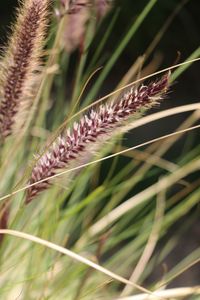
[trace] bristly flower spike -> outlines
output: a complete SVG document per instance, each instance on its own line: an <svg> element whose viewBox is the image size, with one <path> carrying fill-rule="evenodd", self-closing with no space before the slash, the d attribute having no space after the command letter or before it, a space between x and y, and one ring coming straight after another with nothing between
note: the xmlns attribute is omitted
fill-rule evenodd
<svg viewBox="0 0 200 300"><path fill-rule="evenodd" d="M60 0L62 6L68 15L65 21L66 24L65 29L63 36L63 45L67 53L70 53L80 46L80 50L82 50L82 45L86 32L87 24L91 16L92 9L94 10L98 21L102 19L110 9L112 5L105 0L71 0L73 1L67 0ZM59 15L59 11L57 14ZM94 16L91 17L94 18Z"/></svg>
<svg viewBox="0 0 200 300"><path fill-rule="evenodd" d="M169 85L169 74L165 74L159 81L153 82L146 86L142 85L136 89L132 88L117 101L110 103L100 105L97 109L93 109L87 114L82 117L79 122L75 122L71 130L66 130L63 134L58 137L54 144L49 147L48 151L39 157L32 171L29 184L33 184L43 180L43 182L30 186L27 193L26 202L27 203L31 202L34 197L40 192L48 188L51 183L48 178L56 174L58 171L67 167L76 166L83 162L88 161L93 153L99 149L101 149L105 142L112 138L117 133L127 131L127 124L131 124L133 122L132 117L151 107L160 101L166 93Z"/></svg>
<svg viewBox="0 0 200 300"><path fill-rule="evenodd" d="M42 63L43 50L48 22L50 0L24 0L18 10L18 14L16 24L12 30L12 34L5 49L5 53L0 62L0 140L16 132L23 127L28 110L33 103L34 96L35 96L40 78Z"/></svg>

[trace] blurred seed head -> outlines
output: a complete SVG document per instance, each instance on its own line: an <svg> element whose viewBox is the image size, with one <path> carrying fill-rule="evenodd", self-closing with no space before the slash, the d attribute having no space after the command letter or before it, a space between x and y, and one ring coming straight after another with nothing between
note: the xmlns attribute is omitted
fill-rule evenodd
<svg viewBox="0 0 200 300"><path fill-rule="evenodd" d="M98 21L104 17L111 7L110 2L105 0L96 0L92 1L88 0L61 0L61 5L64 9L67 15L64 34L63 39L64 46L67 52L70 53L81 45L84 39L86 28L87 23L92 15L92 10L95 11L96 16ZM55 11L58 16L64 14L61 12Z"/></svg>

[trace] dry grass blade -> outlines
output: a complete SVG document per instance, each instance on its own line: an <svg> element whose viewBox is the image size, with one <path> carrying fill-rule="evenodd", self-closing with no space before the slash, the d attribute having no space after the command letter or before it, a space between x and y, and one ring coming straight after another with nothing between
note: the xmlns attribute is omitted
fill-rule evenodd
<svg viewBox="0 0 200 300"><path fill-rule="evenodd" d="M148 188L134 196L117 207L101 219L98 221L90 228L89 233L90 236L94 236L98 234L106 228L112 224L120 218L125 214L138 205L146 201L153 196L158 193L172 185L173 183L178 181L189 174L196 171L200 169L200 160L196 159L185 166L181 168L180 168L172 174L168 175L160 180L158 185L158 183L152 185Z"/></svg>
<svg viewBox="0 0 200 300"><path fill-rule="evenodd" d="M162 223L165 207L165 201L164 197L165 191L161 191L157 198L157 203L155 215L155 218L153 226L144 250L132 274L129 279L132 282L137 282L146 267L148 262L150 258L151 257L156 245L159 238L159 232L162 225ZM121 298L128 295L132 292L132 288L127 285L126 285L123 290L121 294Z"/></svg>
<svg viewBox="0 0 200 300"><path fill-rule="evenodd" d="M168 284L174 279L182 274L190 268L194 266L195 265L200 263L200 258L197 258L197 259L188 264L188 265L172 276L167 280L158 285L158 289L160 289L162 287L166 286Z"/></svg>
<svg viewBox="0 0 200 300"><path fill-rule="evenodd" d="M179 288L169 289L158 291L156 291L156 294L165 299L169 299L167 300L174 299L186 299L186 297L193 296L197 295L196 296L200 295L200 286L195 286L197 287L185 287ZM138 295L126 297L112 299L115 300L154 300L155 298L155 296L150 296L146 294L138 294Z"/></svg>
<svg viewBox="0 0 200 300"><path fill-rule="evenodd" d="M31 187L43 182L47 180L50 180L57 177L61 176L70 172L78 170L86 167L100 162L117 156L125 153L132 150L137 149L144 146L148 145L152 143L157 142L176 135L184 133L200 128L200 125L198 125L189 128L172 133L155 139L149 141L130 148L124 150L105 157L93 161L85 164L83 164L74 168L69 169L39 181L32 184L29 184L6 195L2 197L0 197L0 201L2 201L11 197L21 192L26 190Z"/></svg>
<svg viewBox="0 0 200 300"><path fill-rule="evenodd" d="M34 242L35 243L39 244L56 251L65 255L66 255L74 260L82 263L106 275L124 284L128 284L132 285L139 290L144 292L152 296L152 292L136 284L135 284L128 280L124 278L93 262L69 250L65 248L35 236L22 232L13 230L5 229L4 230L0 229L0 234L5 234L17 237ZM157 297L154 293L154 297L161 299L163 299L161 297Z"/></svg>

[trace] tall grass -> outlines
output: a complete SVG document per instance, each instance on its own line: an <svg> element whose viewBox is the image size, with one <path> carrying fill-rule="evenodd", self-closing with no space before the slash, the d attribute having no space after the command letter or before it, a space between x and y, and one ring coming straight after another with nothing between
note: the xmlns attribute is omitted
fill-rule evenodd
<svg viewBox="0 0 200 300"><path fill-rule="evenodd" d="M200 294L198 278L178 285L178 278L191 272L200 262L200 245L192 246L191 237L186 238L198 222L199 210L199 190L200 148L195 139L199 128L199 103L192 103L157 110L175 97L174 90L181 81L179 77L193 63L198 63L200 52L198 47L185 61L163 68L161 55L150 59L172 22L188 1L182 1L174 9L145 52L133 62L119 82L114 82L115 89L111 90L113 70L120 66L121 55L132 39L136 39L146 19L152 15L159 1L147 1L145 6L134 19L128 31L122 29L123 37L108 58L106 54L112 42L112 34L119 19L120 9L106 1L76 1L24 0L19 5L12 31L1 57L0 104L0 164L0 295L1 299L141 299L198 299ZM171 118L182 115L186 117L171 127ZM99 99L104 85L110 92ZM184 249L177 257L176 252L180 243ZM156 105L153 111L145 117L146 110ZM106 27L106 31L99 43L99 35ZM146 141L141 135L146 132ZM158 127L152 126L153 121Z"/></svg>

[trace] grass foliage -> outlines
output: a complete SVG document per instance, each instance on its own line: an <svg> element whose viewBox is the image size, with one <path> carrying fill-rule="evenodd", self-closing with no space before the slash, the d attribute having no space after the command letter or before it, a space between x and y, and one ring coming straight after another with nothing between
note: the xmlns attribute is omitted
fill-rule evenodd
<svg viewBox="0 0 200 300"><path fill-rule="evenodd" d="M149 115L136 120L131 125L131 130L125 135L121 134L104 144L92 160L76 167L76 175L71 179L74 169L69 168L56 175L55 184L48 189L27 205L25 200L31 169L37 159L33 155L46 151L56 138L61 131L82 115L83 111L94 105L96 99L103 102L118 98L127 88L144 80L153 81L154 72L165 73L159 57L152 58L151 54L159 47L159 43L169 29L172 21L183 8L186 1L182 1L173 11L145 52L133 62L119 82L115 83L113 91L109 88L113 69L119 68L121 55L128 46L130 41L137 37L145 20L152 14L159 1L149 0L144 8L134 19L128 31L122 28L123 37L113 48L108 57L107 52L112 43L112 35L121 10L114 5L103 19L99 21L96 10L89 6L90 16L86 23L84 37L76 50L69 54L64 48L66 21L72 14L60 15L63 8L60 0L51 7L52 13L42 66L39 75L32 105L25 120L24 129L1 141L0 156L1 243L0 250L0 298L5 300L20 299L76 300L83 299L131 299L200 299L200 286L191 286L190 282L176 288L176 279L190 272L200 263L200 246L191 247L178 257L175 252L183 236L186 247L188 234L199 220L200 170L200 145L195 141L199 130L199 102L167 108L162 111L155 110ZM172 71L170 92L167 97L173 100L173 88L182 80L178 77L200 57L199 47L182 63L168 68ZM167 128L172 116L179 116L184 114L185 118L175 124L173 131ZM154 135L145 140L140 137L140 132L149 132L157 128ZM99 99L104 86L111 91L108 95ZM173 256L176 255L175 263L167 264ZM103 27L104 36L99 36Z"/></svg>

